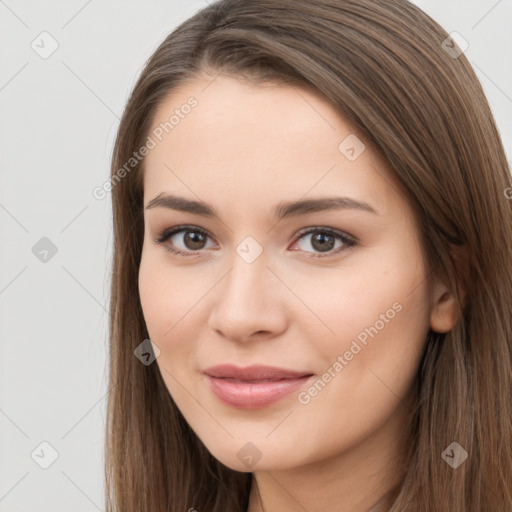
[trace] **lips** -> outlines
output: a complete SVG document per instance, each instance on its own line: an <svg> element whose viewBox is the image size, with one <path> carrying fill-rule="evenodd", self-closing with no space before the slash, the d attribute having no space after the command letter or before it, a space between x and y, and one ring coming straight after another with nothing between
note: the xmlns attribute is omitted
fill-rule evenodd
<svg viewBox="0 0 512 512"><path fill-rule="evenodd" d="M211 389L218 399L227 404L238 408L249 409L263 408L277 401L301 387L314 375L310 372L297 371L275 367L258 365L242 368L231 365L220 365L203 370Z"/></svg>
<svg viewBox="0 0 512 512"><path fill-rule="evenodd" d="M204 373L212 377L221 378L228 378L243 381L254 381L271 380L292 379L312 375L312 372L300 372L268 366L264 366L256 365L244 368L240 368L233 365L224 364L226 365L215 366L205 370Z"/></svg>

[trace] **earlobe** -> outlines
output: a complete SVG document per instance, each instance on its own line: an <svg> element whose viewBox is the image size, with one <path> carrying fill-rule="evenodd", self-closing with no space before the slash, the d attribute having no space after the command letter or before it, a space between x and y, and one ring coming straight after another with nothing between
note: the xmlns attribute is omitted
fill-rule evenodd
<svg viewBox="0 0 512 512"><path fill-rule="evenodd" d="M450 290L446 285L439 282L435 285L432 295L430 323L431 329L436 332L441 333L445 333L453 329L460 317L461 311L466 305L469 285L469 258L466 246L455 246L451 245L451 255L453 259L458 290L460 297L461 304L459 306L455 293Z"/></svg>
<svg viewBox="0 0 512 512"><path fill-rule="evenodd" d="M457 322L458 318L458 310L456 301L454 295L443 285L434 293L434 302L431 308L430 322L430 326L433 331L440 333L445 333L453 329Z"/></svg>

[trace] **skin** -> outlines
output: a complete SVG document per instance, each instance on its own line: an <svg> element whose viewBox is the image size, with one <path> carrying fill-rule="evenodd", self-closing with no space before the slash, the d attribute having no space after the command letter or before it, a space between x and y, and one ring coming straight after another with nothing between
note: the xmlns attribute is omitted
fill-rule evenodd
<svg viewBox="0 0 512 512"><path fill-rule="evenodd" d="M237 471L251 471L254 476L248 512L326 511L367 511L401 476L396 463L404 447L404 431L413 404L412 387L429 327L438 332L450 331L456 321L454 297L441 281L429 289L415 214L379 151L322 97L303 87L280 84L255 84L224 75L202 76L172 91L158 109L153 124L154 129L193 95L199 103L145 158L144 205L163 192L206 202L217 210L221 220L159 207L144 210L145 232L139 279L141 303L150 338L161 352L156 361L171 395L192 429L217 459ZM245 411L222 403L211 391L201 370L216 364L231 363L240 366L263 364L322 375L366 328L372 326L397 302L402 307L329 383L306 404L300 403L295 392L266 408ZM370 204L379 214L354 209L321 211L273 222L270 211L279 201L345 195ZM165 243L198 256L174 255L152 240L165 229L184 224L198 227L211 234L199 249L185 240L183 231ZM322 257L310 234L299 240L298 230L313 226L338 230L358 239L357 245L343 248L341 240ZM250 264L237 254L236 247L248 236L252 236L264 251ZM351 162L337 147L351 133L365 143L365 150ZM262 456L248 468L236 454L250 441Z"/></svg>

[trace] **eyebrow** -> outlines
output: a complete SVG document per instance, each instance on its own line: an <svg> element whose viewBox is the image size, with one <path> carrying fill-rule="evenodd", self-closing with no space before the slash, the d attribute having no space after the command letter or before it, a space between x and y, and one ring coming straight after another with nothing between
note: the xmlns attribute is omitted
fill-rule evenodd
<svg viewBox="0 0 512 512"><path fill-rule="evenodd" d="M277 221L290 217L310 214L323 211L354 209L368 212L379 215L375 209L367 203L348 197L335 196L333 197L326 197L292 201L284 201L277 204L273 210L273 218ZM191 213L207 217L220 219L219 215L213 207L201 201L192 200L173 195L164 195L162 193L153 199L147 204L146 209L150 209L160 207Z"/></svg>

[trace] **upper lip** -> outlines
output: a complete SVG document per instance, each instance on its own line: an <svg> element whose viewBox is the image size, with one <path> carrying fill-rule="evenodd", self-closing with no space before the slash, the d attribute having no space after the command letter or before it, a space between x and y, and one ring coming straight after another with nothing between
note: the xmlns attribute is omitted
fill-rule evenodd
<svg viewBox="0 0 512 512"><path fill-rule="evenodd" d="M266 380L275 380L299 378L312 375L312 373L307 371L297 371L270 366L254 365L243 368L228 364L222 364L205 369L203 373L216 378L229 378L243 381Z"/></svg>

